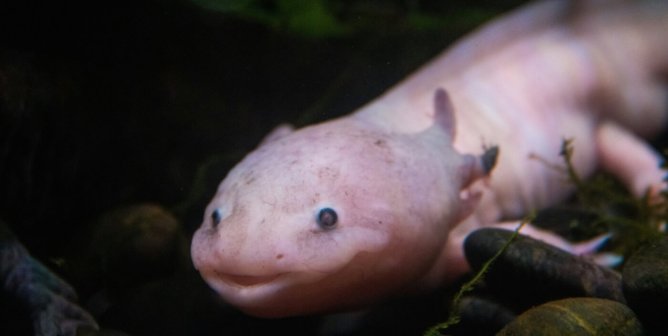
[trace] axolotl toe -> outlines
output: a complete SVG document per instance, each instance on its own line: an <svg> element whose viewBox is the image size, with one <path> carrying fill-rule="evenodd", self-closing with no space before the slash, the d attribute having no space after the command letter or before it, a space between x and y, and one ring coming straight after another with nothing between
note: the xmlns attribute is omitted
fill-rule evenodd
<svg viewBox="0 0 668 336"><path fill-rule="evenodd" d="M192 240L192 260L206 282L227 301L250 315L278 317L358 308L392 296L449 284L469 269L462 252L463 238L478 227L512 224L533 210L551 206L570 194L573 189L554 165L562 161L558 154L564 138L572 139L575 150L572 162L577 174L588 177L598 167L612 172L635 194L654 193L664 185L657 153L641 139L661 132L668 117L667 78L668 70L668 4L664 2L595 2L545 1L527 6L496 21L469 36L391 90L348 116L295 130L281 126L227 174L204 213L204 221ZM568 243L530 227L525 231L567 249Z"/></svg>

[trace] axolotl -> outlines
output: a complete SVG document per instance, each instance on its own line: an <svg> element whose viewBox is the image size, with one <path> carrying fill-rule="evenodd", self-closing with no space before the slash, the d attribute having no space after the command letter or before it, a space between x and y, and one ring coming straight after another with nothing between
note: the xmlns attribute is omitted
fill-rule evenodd
<svg viewBox="0 0 668 336"><path fill-rule="evenodd" d="M296 130L286 126L278 128L226 175L205 211L203 223L193 237L192 259L201 276L226 301L249 314L264 317L279 317L360 308L390 297L448 285L469 270L461 247L467 234L480 227L512 224L533 210L553 205L574 191L561 172L549 163L563 162L559 155L563 139L573 139L572 163L579 176L587 176L600 168L616 175L636 196L662 188L663 172L659 167L659 156L643 139L661 132L668 116L668 2L570 1L553 0L533 3L479 29L375 100L349 115ZM567 249L574 247L552 235L529 227L525 231Z"/></svg>

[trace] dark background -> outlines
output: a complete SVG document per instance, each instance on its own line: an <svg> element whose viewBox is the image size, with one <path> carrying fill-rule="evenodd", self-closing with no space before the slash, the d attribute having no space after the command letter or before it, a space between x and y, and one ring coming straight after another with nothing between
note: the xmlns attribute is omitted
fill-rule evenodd
<svg viewBox="0 0 668 336"><path fill-rule="evenodd" d="M288 27L289 13L278 12L278 1L236 1L274 16L272 23L248 17L243 9L209 10L187 0L150 0L105 2L77 1L6 1L0 3L0 214L37 256L58 255L70 232L102 212L118 205L150 200L178 210L189 233L199 225L201 211L225 172L278 123L286 121L301 125L352 112L434 56L457 37L498 12L512 7L519 1L493 2L373 1L322 2L345 32L311 34L314 26ZM203 167L215 182L193 191L197 168ZM427 24L416 23L410 17L423 12L434 20Z"/></svg>

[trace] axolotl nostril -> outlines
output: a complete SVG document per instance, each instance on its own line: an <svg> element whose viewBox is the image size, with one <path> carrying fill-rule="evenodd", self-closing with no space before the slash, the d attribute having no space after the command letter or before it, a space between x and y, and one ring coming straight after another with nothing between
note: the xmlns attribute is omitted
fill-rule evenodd
<svg viewBox="0 0 668 336"><path fill-rule="evenodd" d="M192 240L192 261L208 284L230 303L250 314L269 318L358 308L391 296L447 285L469 269L462 252L463 237L479 227L511 225L529 212L555 204L573 191L561 173L546 162L558 163L562 139L573 139L575 151L572 161L577 173L585 177L600 167L618 176L635 195L663 187L658 155L640 138L655 135L663 129L668 113L666 90L668 67L668 2L613 2L543 1L526 7L481 28L379 98L347 116L296 130L280 126L228 173L205 211L204 221ZM525 231L567 249L572 246L549 234L530 227Z"/></svg>

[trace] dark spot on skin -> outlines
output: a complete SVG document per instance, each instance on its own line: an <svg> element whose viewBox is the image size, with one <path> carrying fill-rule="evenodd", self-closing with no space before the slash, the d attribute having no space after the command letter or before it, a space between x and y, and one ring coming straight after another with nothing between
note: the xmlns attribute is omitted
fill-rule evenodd
<svg viewBox="0 0 668 336"><path fill-rule="evenodd" d="M319 211L317 218L317 223L320 228L324 230L329 230L335 228L338 220L338 215L333 209L329 208L324 208Z"/></svg>
<svg viewBox="0 0 668 336"><path fill-rule="evenodd" d="M339 175L339 171L337 169L330 167L326 166L321 168L318 171L318 178L323 179L329 179L333 180L337 179Z"/></svg>
<svg viewBox="0 0 668 336"><path fill-rule="evenodd" d="M381 157L384 161L391 164L394 163L394 155L391 147L387 139L383 138L373 138L370 139L375 147L374 148L379 151L377 152Z"/></svg>
<svg viewBox="0 0 668 336"><path fill-rule="evenodd" d="M277 254L276 257L277 261L278 260L282 259L284 255L282 254Z"/></svg>
<svg viewBox="0 0 668 336"><path fill-rule="evenodd" d="M311 199L311 205L315 205L320 199L320 193L315 193L315 194Z"/></svg>
<svg viewBox="0 0 668 336"><path fill-rule="evenodd" d="M246 172L242 175L243 184L248 185L250 184L256 180L256 175L254 170L251 170Z"/></svg>

